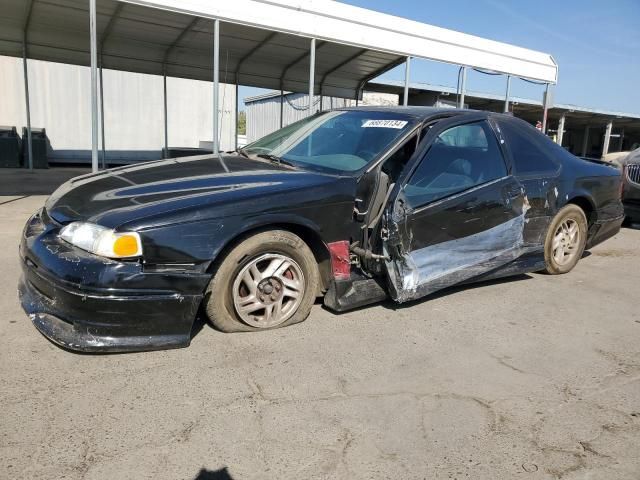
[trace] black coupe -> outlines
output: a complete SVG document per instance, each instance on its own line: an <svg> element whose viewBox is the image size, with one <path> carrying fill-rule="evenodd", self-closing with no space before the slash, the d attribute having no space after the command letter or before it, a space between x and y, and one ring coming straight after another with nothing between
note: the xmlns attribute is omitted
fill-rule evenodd
<svg viewBox="0 0 640 480"><path fill-rule="evenodd" d="M586 249L618 233L623 217L620 172L615 168L586 161L569 154L528 124L510 116L477 111L403 107L346 109L319 113L269 135L236 152L138 164L78 177L62 185L26 224L20 248L23 276L19 288L22 304L37 328L53 341L69 349L87 351L124 351L182 347L190 344L192 325L200 309L220 331L231 332L271 329L304 321L318 296L330 310L342 311L386 299L404 303L455 284L542 270L554 275L571 271Z"/></svg>

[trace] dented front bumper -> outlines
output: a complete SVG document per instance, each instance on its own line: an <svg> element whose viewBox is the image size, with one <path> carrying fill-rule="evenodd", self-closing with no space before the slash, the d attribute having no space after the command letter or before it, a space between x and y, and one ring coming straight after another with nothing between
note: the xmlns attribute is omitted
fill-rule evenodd
<svg viewBox="0 0 640 480"><path fill-rule="evenodd" d="M167 273L145 272L141 262L119 262L101 258L71 246L60 240L57 235L59 225L47 222L45 213L39 212L30 219L25 228L20 247L20 255L23 273L19 286L21 304L38 330L55 343L71 350L113 352L151 350L189 346L192 326L209 276L199 273Z"/></svg>

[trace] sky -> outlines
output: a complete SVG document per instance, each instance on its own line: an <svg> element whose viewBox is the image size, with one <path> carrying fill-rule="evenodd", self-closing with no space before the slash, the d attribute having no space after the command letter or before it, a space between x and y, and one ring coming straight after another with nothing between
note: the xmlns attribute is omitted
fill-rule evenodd
<svg viewBox="0 0 640 480"><path fill-rule="evenodd" d="M345 3L386 13L551 54L559 65L559 78L553 92L554 102L631 113L640 113L640 0L444 0L341 0ZM412 62L411 81L456 87L457 67L420 59ZM505 77L484 75L476 72L469 72L467 82L467 90L495 93L504 93L506 85ZM511 95L542 100L544 87L513 79ZM404 80L404 67L399 67L383 75L381 79ZM264 91L243 86L240 91L240 99Z"/></svg>

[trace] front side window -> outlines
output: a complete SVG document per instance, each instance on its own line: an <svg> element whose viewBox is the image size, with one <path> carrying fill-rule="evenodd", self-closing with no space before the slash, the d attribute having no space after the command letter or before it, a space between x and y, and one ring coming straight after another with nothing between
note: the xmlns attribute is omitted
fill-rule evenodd
<svg viewBox="0 0 640 480"><path fill-rule="evenodd" d="M280 159L297 166L332 172L355 172L378 158L415 126L415 119L407 115L390 112L357 110L327 112L312 116L281 129L243 148L242 152L248 155L263 156Z"/></svg>
<svg viewBox="0 0 640 480"><path fill-rule="evenodd" d="M404 195L411 206L418 207L477 186L507 176L507 170L503 157L494 134L486 121L482 121L453 127L444 131L436 138L407 183L404 188Z"/></svg>

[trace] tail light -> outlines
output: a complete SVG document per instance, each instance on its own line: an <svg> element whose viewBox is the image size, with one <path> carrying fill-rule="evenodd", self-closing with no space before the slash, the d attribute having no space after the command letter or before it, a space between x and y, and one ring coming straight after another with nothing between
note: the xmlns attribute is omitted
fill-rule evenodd
<svg viewBox="0 0 640 480"><path fill-rule="evenodd" d="M336 241L328 244L330 254L332 271L333 278L337 280L345 280L350 278L350 266L349 241Z"/></svg>

